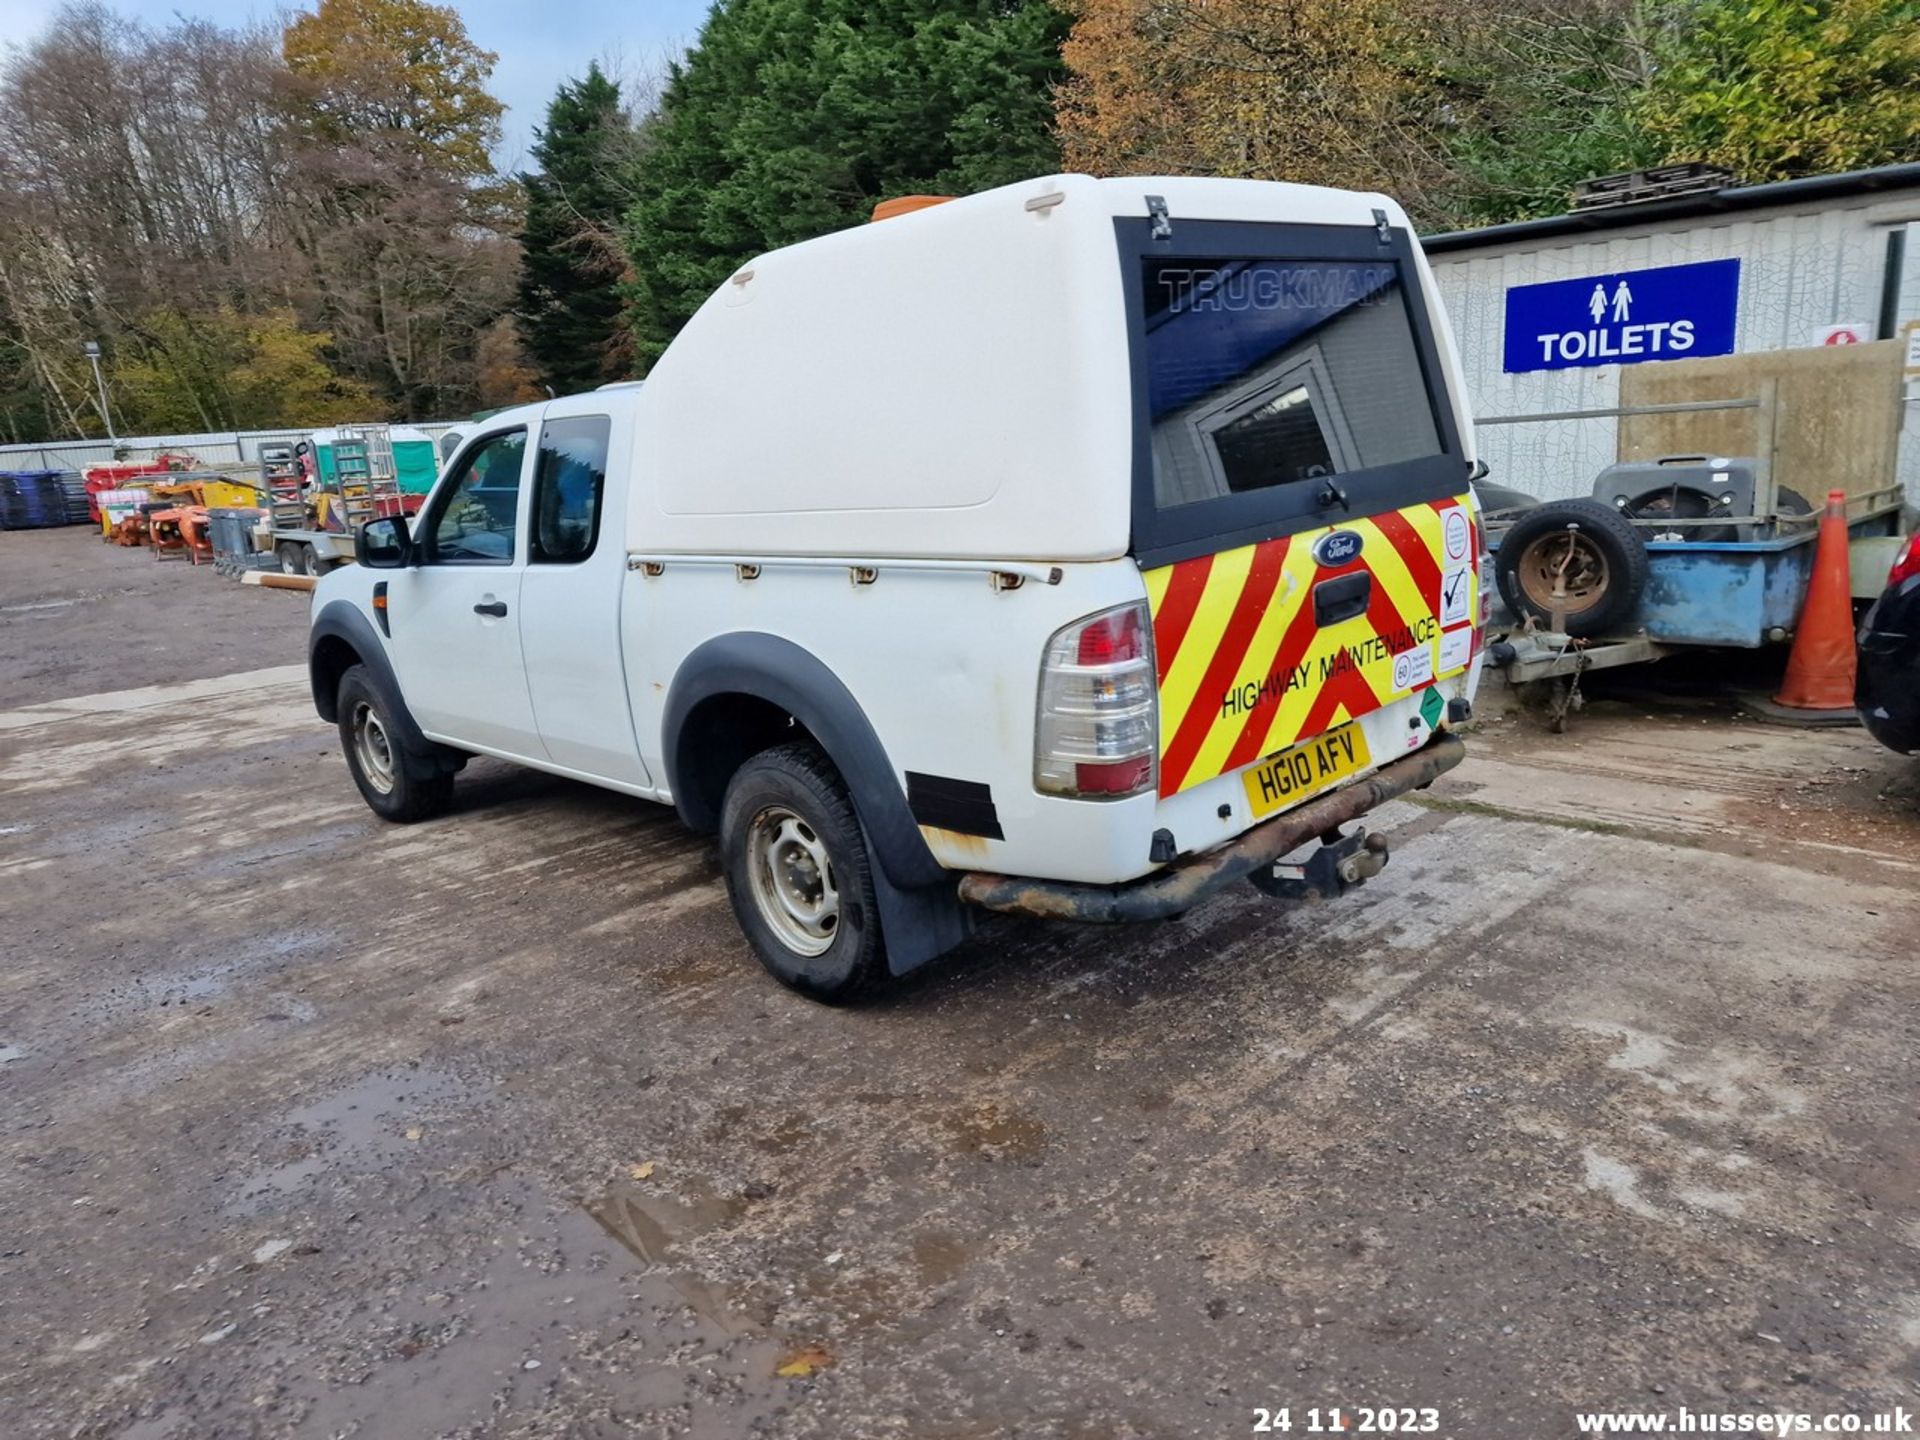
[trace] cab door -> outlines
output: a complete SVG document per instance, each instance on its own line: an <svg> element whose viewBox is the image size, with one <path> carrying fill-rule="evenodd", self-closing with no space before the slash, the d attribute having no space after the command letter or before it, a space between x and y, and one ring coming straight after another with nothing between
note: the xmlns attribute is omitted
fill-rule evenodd
<svg viewBox="0 0 1920 1440"><path fill-rule="evenodd" d="M518 615L526 560L525 507L531 452L527 427L518 426L489 433L463 450L430 499L415 529L413 566L392 574L386 610L398 675L406 703L422 729L434 738L486 752L545 761L527 687Z"/></svg>
<svg viewBox="0 0 1920 1440"><path fill-rule="evenodd" d="M640 757L630 710L620 633L622 592L625 582L624 514L632 425L614 426L612 415L589 396L556 402L546 410L534 455L528 529L528 561L523 579L520 631L535 719L552 763L615 785L647 791L652 783Z"/></svg>

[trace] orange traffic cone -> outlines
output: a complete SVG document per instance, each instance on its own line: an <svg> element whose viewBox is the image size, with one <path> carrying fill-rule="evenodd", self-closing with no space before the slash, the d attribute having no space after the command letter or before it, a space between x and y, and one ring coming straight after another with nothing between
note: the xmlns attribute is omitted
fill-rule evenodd
<svg viewBox="0 0 1920 1440"><path fill-rule="evenodd" d="M1851 710L1854 705L1856 655L1852 612L1845 493L1830 489L1820 527L1812 573L1781 690L1774 703L1788 708L1815 711Z"/></svg>

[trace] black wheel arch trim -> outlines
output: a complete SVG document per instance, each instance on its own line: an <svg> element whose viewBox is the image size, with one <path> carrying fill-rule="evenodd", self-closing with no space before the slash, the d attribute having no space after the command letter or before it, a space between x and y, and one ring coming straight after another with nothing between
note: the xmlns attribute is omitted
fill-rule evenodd
<svg viewBox="0 0 1920 1440"><path fill-rule="evenodd" d="M421 732L405 703L390 660L370 620L350 601L337 599L326 604L314 618L310 628L308 651L310 684L315 708L321 719L337 724L337 684L326 684L328 669L320 664L319 652L324 642L334 638L347 644L392 700L402 743L410 750L422 754L435 754L442 749Z"/></svg>
<svg viewBox="0 0 1920 1440"><path fill-rule="evenodd" d="M707 833L718 827L718 810L687 777L681 759L688 720L704 701L731 694L747 695L781 708L809 732L845 779L867 842L891 972L903 975L960 944L973 930L974 912L958 900L955 876L936 862L908 807L906 792L868 718L844 683L817 657L789 640L759 632L733 632L706 640L683 661L670 687L662 723L663 752L669 787L684 823Z"/></svg>
<svg viewBox="0 0 1920 1440"><path fill-rule="evenodd" d="M759 632L733 632L708 639L684 659L670 687L662 724L663 751L670 790L683 820L694 829L709 833L718 826L719 812L690 780L684 765L685 733L690 717L703 702L729 694L749 695L780 707L808 731L832 761L846 783L881 868L894 884L910 889L954 883L954 877L936 862L908 807L906 793L870 721L845 684L826 664L791 640Z"/></svg>

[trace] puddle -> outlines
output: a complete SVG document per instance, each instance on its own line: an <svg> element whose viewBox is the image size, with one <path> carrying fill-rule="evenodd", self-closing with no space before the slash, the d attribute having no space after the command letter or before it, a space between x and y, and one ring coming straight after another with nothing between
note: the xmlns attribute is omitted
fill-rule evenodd
<svg viewBox="0 0 1920 1440"><path fill-rule="evenodd" d="M602 1201L587 1207L587 1213L612 1237L648 1266L670 1266L678 1257L677 1245L738 1218L750 1203L743 1198L700 1195L686 1202L647 1192L635 1185L619 1181ZM732 1336L750 1332L754 1327L720 1288L683 1269L668 1268L660 1277L702 1318Z"/></svg>
<svg viewBox="0 0 1920 1440"><path fill-rule="evenodd" d="M948 1113L941 1122L952 1138L955 1149L964 1154L979 1154L988 1159L1025 1157L1038 1153L1045 1143L1045 1128L1037 1121L992 1102Z"/></svg>
<svg viewBox="0 0 1920 1440"><path fill-rule="evenodd" d="M814 1133L806 1120L798 1115L788 1115L771 1134L754 1137L750 1143L763 1152L774 1155L784 1154L813 1137Z"/></svg>
<svg viewBox="0 0 1920 1440"><path fill-rule="evenodd" d="M407 1138L408 1129L427 1124L434 1113L466 1097L466 1088L452 1077L426 1069L402 1066L379 1070L322 1099L286 1113L280 1128L293 1132L278 1146L262 1147L268 1154L276 1150L287 1158L248 1177L225 1208L248 1214L291 1194L325 1171L337 1174L364 1173L416 1150L417 1142Z"/></svg>
<svg viewBox="0 0 1920 1440"><path fill-rule="evenodd" d="M915 1236L911 1243L911 1254L921 1282L928 1287L938 1286L956 1278L974 1257L974 1247L949 1232L929 1231Z"/></svg>
<svg viewBox="0 0 1920 1440"><path fill-rule="evenodd" d="M626 1423L619 1433L715 1440L769 1433L792 1388L773 1374L787 1347L755 1330L711 1291L699 1304L650 1257L667 1254L700 1217L739 1213L737 1202L682 1204L621 1187L589 1211L598 1227L577 1209L549 1205L532 1187L505 1181L498 1191L506 1221L492 1248L452 1286L444 1272L398 1298L369 1348L366 1372L346 1385L309 1377L292 1382L296 1397L309 1406L294 1433L302 1440L331 1440L340 1435L417 1436L519 1432L516 1423L548 1416L571 1371L606 1389Z"/></svg>

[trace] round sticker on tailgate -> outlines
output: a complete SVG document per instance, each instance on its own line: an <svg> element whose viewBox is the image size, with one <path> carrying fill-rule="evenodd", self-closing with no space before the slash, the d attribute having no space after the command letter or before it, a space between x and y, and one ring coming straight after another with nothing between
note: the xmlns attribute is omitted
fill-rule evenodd
<svg viewBox="0 0 1920 1440"><path fill-rule="evenodd" d="M1469 546L1469 524L1465 512L1457 507L1447 512L1444 523L1445 546L1448 557L1455 560L1462 559L1467 555Z"/></svg>

